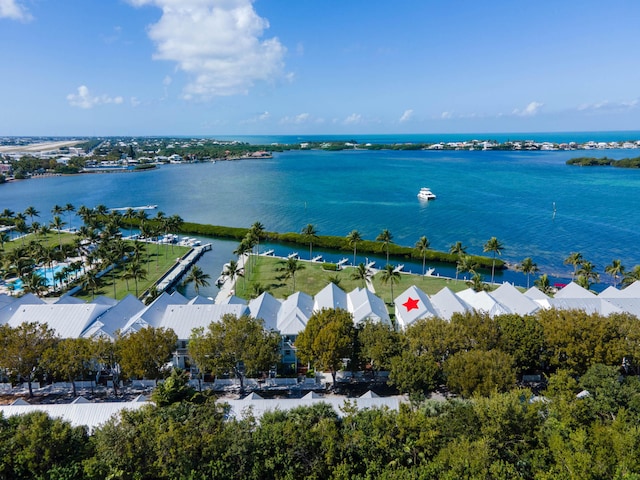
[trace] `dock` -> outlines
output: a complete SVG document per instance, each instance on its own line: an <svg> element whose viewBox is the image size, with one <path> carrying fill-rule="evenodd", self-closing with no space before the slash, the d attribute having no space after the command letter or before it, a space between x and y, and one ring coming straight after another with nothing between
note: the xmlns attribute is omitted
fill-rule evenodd
<svg viewBox="0 0 640 480"><path fill-rule="evenodd" d="M204 253L212 249L212 244L209 243L201 246L195 246L184 256L160 279L156 285L158 292L163 292L174 286L180 279L197 261Z"/></svg>

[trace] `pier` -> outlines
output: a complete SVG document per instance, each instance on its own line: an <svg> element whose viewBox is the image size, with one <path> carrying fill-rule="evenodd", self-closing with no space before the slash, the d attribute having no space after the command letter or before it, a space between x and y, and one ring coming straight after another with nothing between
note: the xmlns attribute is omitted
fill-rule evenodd
<svg viewBox="0 0 640 480"><path fill-rule="evenodd" d="M201 246L195 246L173 266L175 267L170 270L160 279L156 285L158 292L163 292L174 286L179 280L197 261L204 253L212 249L212 244L209 243Z"/></svg>

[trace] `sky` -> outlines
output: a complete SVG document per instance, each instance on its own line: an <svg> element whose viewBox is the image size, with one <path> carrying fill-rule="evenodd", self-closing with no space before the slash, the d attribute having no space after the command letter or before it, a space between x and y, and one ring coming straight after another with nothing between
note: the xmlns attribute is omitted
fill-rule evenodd
<svg viewBox="0 0 640 480"><path fill-rule="evenodd" d="M351 0L0 0L0 136L37 136L254 135L530 132L640 130L640 29L640 3L636 0L527 1Z"/></svg>

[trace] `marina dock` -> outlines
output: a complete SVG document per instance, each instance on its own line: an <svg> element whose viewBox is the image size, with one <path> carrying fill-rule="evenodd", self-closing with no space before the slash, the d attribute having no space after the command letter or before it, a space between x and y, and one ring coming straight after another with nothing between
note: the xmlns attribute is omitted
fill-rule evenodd
<svg viewBox="0 0 640 480"><path fill-rule="evenodd" d="M204 253L212 249L212 244L209 243L201 246L195 246L175 264L173 268L166 273L158 282L156 285L158 292L163 292L173 287L182 277L197 261Z"/></svg>

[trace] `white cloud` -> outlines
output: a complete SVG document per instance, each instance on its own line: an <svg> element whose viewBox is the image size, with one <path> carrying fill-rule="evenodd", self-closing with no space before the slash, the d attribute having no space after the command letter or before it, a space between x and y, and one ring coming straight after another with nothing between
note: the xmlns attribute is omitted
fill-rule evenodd
<svg viewBox="0 0 640 480"><path fill-rule="evenodd" d="M77 93L68 94L66 98L71 106L77 107L85 109L89 109L95 106L106 104L122 104L124 101L123 97L119 96L114 97L110 97L104 94L99 96L95 96L91 94L87 86L82 85L77 89Z"/></svg>
<svg viewBox="0 0 640 480"><path fill-rule="evenodd" d="M298 125L307 124L322 124L326 121L323 118L315 117L310 114L305 112L292 117L288 116L282 117L279 121L280 124Z"/></svg>
<svg viewBox="0 0 640 480"><path fill-rule="evenodd" d="M136 107L140 105L141 103L141 101L136 97L131 97L130 100L131 106Z"/></svg>
<svg viewBox="0 0 640 480"><path fill-rule="evenodd" d="M346 118L345 119L343 123L348 125L359 124L362 122L362 115L353 113Z"/></svg>
<svg viewBox="0 0 640 480"><path fill-rule="evenodd" d="M260 122L264 122L270 119L272 115L268 112L264 112L262 113L257 115L246 120L239 122L242 124L254 124Z"/></svg>
<svg viewBox="0 0 640 480"><path fill-rule="evenodd" d="M404 122L410 121L413 115L413 111L412 109L408 109L406 110L405 110L401 117L400 116L399 122L403 123Z"/></svg>
<svg viewBox="0 0 640 480"><path fill-rule="evenodd" d="M283 77L285 48L277 38L261 39L269 24L267 20L257 15L253 7L253 0L128 0L134 6L153 5L162 9L162 15L159 21L148 28L148 35L155 43L157 49L153 59L175 61L179 69L190 77L182 95L187 99L194 98L208 99L217 96L246 94L256 81L269 81Z"/></svg>
<svg viewBox="0 0 640 480"><path fill-rule="evenodd" d="M441 119L450 119L453 117L453 113L448 111L443 111L440 116Z"/></svg>
<svg viewBox="0 0 640 480"><path fill-rule="evenodd" d="M580 105L577 109L579 111L592 111L596 112L601 111L614 111L629 110L635 108L639 105L638 99L628 101L612 102L607 100L600 102L592 104L584 104Z"/></svg>
<svg viewBox="0 0 640 480"><path fill-rule="evenodd" d="M31 21L33 18L26 8L20 4L17 0L0 0L0 18L8 18L13 20L17 20L25 22Z"/></svg>
<svg viewBox="0 0 640 480"><path fill-rule="evenodd" d="M518 109L514 109L512 113L513 115L524 116L533 116L537 114L540 109L545 104L533 101L532 101L522 110Z"/></svg>

